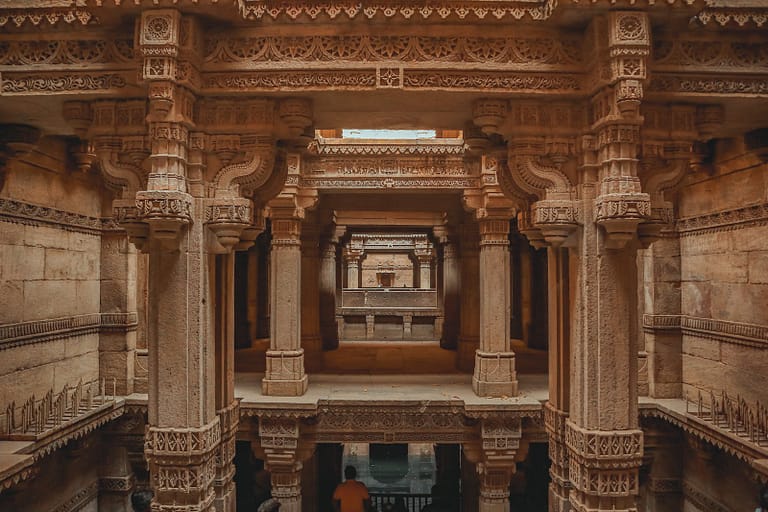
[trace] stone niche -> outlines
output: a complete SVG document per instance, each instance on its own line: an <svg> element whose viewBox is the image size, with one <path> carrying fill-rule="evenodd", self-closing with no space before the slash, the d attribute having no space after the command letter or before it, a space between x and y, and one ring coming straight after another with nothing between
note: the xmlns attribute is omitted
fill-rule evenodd
<svg viewBox="0 0 768 512"><path fill-rule="evenodd" d="M382 252L380 253L368 254L361 264L361 283L363 288L407 288L414 287L414 263L408 253L402 252Z"/></svg>

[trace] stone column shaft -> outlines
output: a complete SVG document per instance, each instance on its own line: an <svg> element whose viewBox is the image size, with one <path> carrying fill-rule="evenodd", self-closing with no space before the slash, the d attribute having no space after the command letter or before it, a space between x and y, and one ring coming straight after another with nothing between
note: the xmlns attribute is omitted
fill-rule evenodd
<svg viewBox="0 0 768 512"><path fill-rule="evenodd" d="M510 281L509 277L510 265L508 242L509 223L508 219L493 219L480 220L480 331L479 348L476 353L473 381L473 388L479 396L515 396L517 392L517 383L514 352L510 350L509 322L510 316Z"/></svg>
<svg viewBox="0 0 768 512"><path fill-rule="evenodd" d="M306 233L302 238L301 252L301 313L302 317L301 326L302 347L308 356L307 364L315 364L319 370L322 345L320 319L320 255L318 238L316 233L311 233Z"/></svg>
<svg viewBox="0 0 768 512"><path fill-rule="evenodd" d="M270 258L271 326L270 349L267 353L267 367L262 389L266 395L301 396L307 389L307 376L304 370L304 352L301 346L301 253L300 238L301 222L297 218L272 217L272 246Z"/></svg>
<svg viewBox="0 0 768 512"><path fill-rule="evenodd" d="M549 362L549 400L545 406L545 425L548 436L548 449L551 462L550 471L549 498L550 512L566 512L570 510L569 495L570 485L568 469L568 453L565 442L565 424L568 414L570 392L569 388L570 368L570 281L569 262L567 250L560 248L548 247L548 266Z"/></svg>
<svg viewBox="0 0 768 512"><path fill-rule="evenodd" d="M442 342L443 348L456 348L458 339L460 320L459 316L460 312L460 303L461 277L460 264L455 243L450 241L443 246L443 295L444 319Z"/></svg>
<svg viewBox="0 0 768 512"><path fill-rule="evenodd" d="M432 261L431 257L419 257L419 268L420 284L419 288L424 289L428 289L432 288L431 278L432 270Z"/></svg>
<svg viewBox="0 0 768 512"><path fill-rule="evenodd" d="M465 223L462 227L461 250L461 283L459 333L457 356L457 367L464 371L472 371L474 365L475 353L479 345L479 257L478 237L475 223Z"/></svg>
<svg viewBox="0 0 768 512"><path fill-rule="evenodd" d="M360 255L352 254L347 253L345 256L345 260L347 271L347 288L360 288Z"/></svg>
<svg viewBox="0 0 768 512"><path fill-rule="evenodd" d="M235 436L239 419L239 408L234 396L234 315L235 305L234 282L234 270L235 254L231 253L215 256L215 273L212 277L216 299L216 400L217 414L220 425L221 439L216 456L216 476L214 482L215 497L214 507L217 512L234 512L236 505L235 487L233 479L235 470L233 462L235 451Z"/></svg>
<svg viewBox="0 0 768 512"><path fill-rule="evenodd" d="M247 315L249 331L249 336L252 341L258 338L258 313L259 309L258 298L258 288L261 284L258 279L259 257L259 252L257 247L253 245L248 252L248 274L247 295L248 299L247 310Z"/></svg>
<svg viewBox="0 0 768 512"><path fill-rule="evenodd" d="M338 347L338 333L336 323L336 303L337 281L337 255L338 243L329 239L323 249L320 273L320 318L322 341L323 349L330 349Z"/></svg>
<svg viewBox="0 0 768 512"><path fill-rule="evenodd" d="M99 334L99 376L111 383L114 379L117 393L126 395L134 392L134 368L137 339L137 253L125 234L105 232L101 240L101 269L110 269L102 273L100 286L102 321L111 326L109 330L102 330Z"/></svg>
<svg viewBox="0 0 768 512"><path fill-rule="evenodd" d="M636 318L637 311L636 246L631 241L626 248L616 249L608 247L605 231L593 222L586 222L582 228L579 247L570 254L577 273L573 325L569 418L565 426L569 460L570 498L572 510L580 511L635 510L642 450L642 431L638 429ZM594 184L586 183L580 187L585 220L594 218Z"/></svg>
<svg viewBox="0 0 768 512"><path fill-rule="evenodd" d="M111 436L105 435L104 455L99 473L98 509L110 512L132 512L130 497L134 487L134 476L128 458L127 449L119 444L117 440Z"/></svg>

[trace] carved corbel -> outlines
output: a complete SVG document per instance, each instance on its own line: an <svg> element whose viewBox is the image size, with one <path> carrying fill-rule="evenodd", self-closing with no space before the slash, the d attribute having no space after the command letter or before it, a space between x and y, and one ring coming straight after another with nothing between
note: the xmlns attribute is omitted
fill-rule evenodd
<svg viewBox="0 0 768 512"><path fill-rule="evenodd" d="M500 127L503 123L507 115L508 109L508 104L506 100L490 99L480 99L475 101L473 108L473 121L475 125L479 127L484 134L488 135L499 132Z"/></svg>
<svg viewBox="0 0 768 512"><path fill-rule="evenodd" d="M530 205L530 216L523 218L524 234L529 235L537 244L541 244L541 237L554 247L559 247L575 232L580 221L580 208L575 200L575 188L568 177L560 168L574 153L574 142L568 138L547 139L542 137L535 138L516 138L509 144L509 153L511 176L518 187L537 199ZM546 154L555 165L546 165L540 158Z"/></svg>
<svg viewBox="0 0 768 512"><path fill-rule="evenodd" d="M300 98L287 98L280 101L278 113L280 120L287 126L290 137L294 139L300 138L306 129L312 126L313 120L312 102L308 99Z"/></svg>
<svg viewBox="0 0 768 512"><path fill-rule="evenodd" d="M35 148L41 136L41 132L36 128L28 125L12 124L7 125L0 125L0 192L3 188L8 167L11 160L17 159L30 152Z"/></svg>
<svg viewBox="0 0 768 512"><path fill-rule="evenodd" d="M241 186L253 189L258 189L267 182L272 170L274 159L274 151L270 140L246 149L247 160L223 166L213 179L214 197L205 200L205 223L217 239L211 252L220 253L230 252L243 238L243 234L248 230L244 240L254 241L259 232L255 219L253 201L241 196ZM224 160L231 158L230 144L223 150Z"/></svg>
<svg viewBox="0 0 768 512"><path fill-rule="evenodd" d="M146 252L149 233L149 226L141 217L136 201L136 195L143 185L143 172L141 168L133 164L120 161L118 157L121 153L122 139L118 137L98 136L94 143L94 150L98 160L99 166L107 187L118 192L119 197L113 200L113 215L116 221L127 233L130 242L134 244L139 251Z"/></svg>
<svg viewBox="0 0 768 512"><path fill-rule="evenodd" d="M689 168L691 143L681 142L676 144L668 143L663 146L663 152L655 158L644 159L645 172L642 178L643 188L650 196L651 203L650 210L650 216L638 225L638 237L644 249L658 239L661 232L665 227L670 227L674 221L674 209L672 203L665 199L664 194L679 185Z"/></svg>
<svg viewBox="0 0 768 512"><path fill-rule="evenodd" d="M77 140L70 145L69 151L79 172L88 173L98 158L92 145L88 139L87 135L92 123L93 115L89 103L80 101L70 101L64 103L63 110L63 117L73 129Z"/></svg>

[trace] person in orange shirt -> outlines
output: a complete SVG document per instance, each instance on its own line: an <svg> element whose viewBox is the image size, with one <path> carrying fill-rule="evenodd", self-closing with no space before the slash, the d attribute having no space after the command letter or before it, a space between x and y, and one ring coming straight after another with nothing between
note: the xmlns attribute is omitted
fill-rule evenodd
<svg viewBox="0 0 768 512"><path fill-rule="evenodd" d="M363 483L356 480L356 467L349 465L344 469L345 482L339 484L336 488L333 495L333 504L336 512L369 512L371 504L370 496L367 487Z"/></svg>

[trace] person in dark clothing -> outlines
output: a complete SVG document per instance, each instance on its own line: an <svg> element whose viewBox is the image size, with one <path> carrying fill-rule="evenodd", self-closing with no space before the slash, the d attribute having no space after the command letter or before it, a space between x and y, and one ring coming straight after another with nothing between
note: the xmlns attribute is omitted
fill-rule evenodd
<svg viewBox="0 0 768 512"><path fill-rule="evenodd" d="M131 496L131 504L134 512L150 512L150 508L153 495L151 491L147 490L135 491Z"/></svg>
<svg viewBox="0 0 768 512"><path fill-rule="evenodd" d="M447 503L441 488L437 485L433 485L431 489L431 502L423 507L420 512L446 512L450 510L450 508Z"/></svg>

